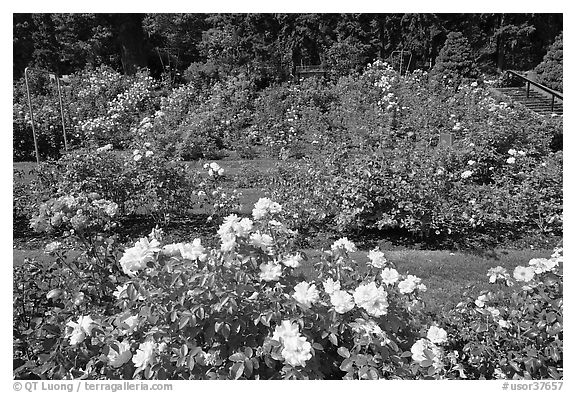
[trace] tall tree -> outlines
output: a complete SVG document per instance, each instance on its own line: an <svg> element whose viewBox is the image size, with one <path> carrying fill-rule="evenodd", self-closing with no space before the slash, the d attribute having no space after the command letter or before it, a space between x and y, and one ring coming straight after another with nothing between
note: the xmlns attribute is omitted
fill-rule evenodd
<svg viewBox="0 0 576 393"><path fill-rule="evenodd" d="M561 33L556 39L554 43L550 48L543 60L535 69L538 77L538 80L546 86L561 92L563 91L563 34Z"/></svg>
<svg viewBox="0 0 576 393"><path fill-rule="evenodd" d="M138 68L143 68L147 66L147 58L144 47L144 34L142 24L145 14L109 14L109 17L116 32L118 41L121 51L121 58L124 71L127 74L134 74Z"/></svg>

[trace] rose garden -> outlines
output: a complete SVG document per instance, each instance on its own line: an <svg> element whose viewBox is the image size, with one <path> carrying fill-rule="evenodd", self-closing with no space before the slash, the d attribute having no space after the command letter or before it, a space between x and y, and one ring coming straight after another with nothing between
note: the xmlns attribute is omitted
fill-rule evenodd
<svg viewBox="0 0 576 393"><path fill-rule="evenodd" d="M61 114L48 78L35 77L30 80L37 137L43 156L40 163L15 162L13 189L14 244L13 335L14 378L21 379L563 379L563 251L562 116L540 115L496 93L495 88L509 82L503 77L491 78L447 66L401 73L379 59L350 74L319 78L301 78L260 87L249 73L238 72L210 82L194 73L181 85L153 77L145 70L127 76L105 66L77 71L65 85L68 150L61 149ZM25 84L14 82L14 158L27 161L34 157Z"/></svg>

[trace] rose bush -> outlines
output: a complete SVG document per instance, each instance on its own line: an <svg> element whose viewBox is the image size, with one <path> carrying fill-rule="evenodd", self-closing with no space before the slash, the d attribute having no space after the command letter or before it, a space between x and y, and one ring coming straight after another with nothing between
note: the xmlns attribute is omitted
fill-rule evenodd
<svg viewBox="0 0 576 393"><path fill-rule="evenodd" d="M563 254L562 249L556 249L551 259L530 259L528 266L517 266L512 275L500 267L492 269L488 272L489 281L497 288L489 291L483 291L481 295L475 298L467 294L455 309L449 311L442 316L440 324L447 329L449 340L445 347L451 354L451 362L459 367L462 377L473 379L561 379L563 374L563 277L562 272ZM509 286L514 288L511 294L503 289Z"/></svg>
<svg viewBox="0 0 576 393"><path fill-rule="evenodd" d="M204 167L205 173L197 173L182 162L170 160L158 153L149 142L145 142L129 153L114 150L110 143L95 149L91 148L77 149L53 163L43 164L33 172L38 175L29 187L18 190L22 197L15 201L20 212L25 215L31 215L39 205L55 195L63 196L83 192L94 192L118 205L118 218L124 218L131 216L147 216L157 223L166 223L174 216L182 216L193 210L208 215L211 219L223 216L238 208L241 193L236 190L225 192L222 183L226 176L225 169L214 163L206 163Z"/></svg>
<svg viewBox="0 0 576 393"><path fill-rule="evenodd" d="M338 139L325 140L320 146L322 150L308 160L280 165L268 189L296 218L302 229L322 227L335 232L377 229L401 231L434 243L473 245L495 244L503 240L529 237L535 241L560 236L562 229L562 153L558 151L558 136L562 133L561 120L532 114L528 110L497 102L486 89L477 82L461 85L456 92L440 85L429 84L422 72L400 78L383 65L376 64L368 69L358 80L373 81L350 91L361 91L366 99L354 100L362 103L373 102L373 109L353 110L354 115L381 112L382 119L388 116L388 122L361 121L374 126L370 132L355 132L355 141L346 136L353 123L343 126ZM439 144L439 132L454 134L456 139L452 146ZM478 117L487 122L477 122Z"/></svg>
<svg viewBox="0 0 576 393"><path fill-rule="evenodd" d="M412 314L420 304L418 292L427 290L417 277L389 274L394 269L376 252L372 253L373 263L366 274L360 275L348 253L356 247L346 238L336 241L319 264L318 277L311 281L303 280L297 269L306 256L292 248L293 232L281 223L282 206L263 197L254 207L252 218L226 217L218 232L221 242L220 249L206 249L199 238L188 243L162 244L162 230L156 230L123 251L111 266L104 286L88 271L78 271L69 264L59 245L51 244L46 247L63 267L49 273L56 278L40 288L48 301L35 305L46 316L28 321L35 329L19 331L22 355L26 360L16 371L17 376L39 374L53 378L77 378L84 375L93 378L183 378L187 379L246 378L283 378L287 379L356 378L360 379L442 377L446 374L441 366L443 353L439 346L432 353L414 346L421 326ZM71 296L71 284L63 278L76 273L76 287L84 290ZM116 253L110 241L108 247L95 249L109 256ZM27 303L18 296L26 287L14 293L23 308ZM95 286L99 291L99 301L92 301ZM15 310L15 319L26 315Z"/></svg>

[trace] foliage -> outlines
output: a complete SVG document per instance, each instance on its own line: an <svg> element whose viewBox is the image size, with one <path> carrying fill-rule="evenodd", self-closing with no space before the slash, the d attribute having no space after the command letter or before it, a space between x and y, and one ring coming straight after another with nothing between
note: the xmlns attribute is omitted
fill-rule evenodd
<svg viewBox="0 0 576 393"><path fill-rule="evenodd" d="M51 274L53 287L35 287L26 283L16 291L17 305L25 308L28 303L17 295L44 290L50 302L38 305L48 316L34 320L34 330L19 330L22 342L26 342L28 358L15 374L33 373L55 378L89 376L158 379L173 378L196 379L282 378L286 379L351 378L370 379L383 378L417 378L423 375L438 377L444 373L440 366L441 351L437 351L430 360L411 363L408 349L414 340L414 322L410 317L411 309L419 304L418 292L426 289L415 276L401 276L391 267L381 273L386 261L378 251L371 254L373 269L366 275L358 276L347 253L356 247L345 238L335 243L322 264L317 283L323 283L324 291L298 277L294 270L305 256L294 252L290 244L291 231L278 221L283 207L263 197L254 207L253 220L232 215L226 218L218 231L222 243L219 250L206 250L197 238L193 242L161 246L162 231L156 230L125 251L114 267L125 272L99 287L101 299L118 299L106 305L90 302L95 276L78 274L77 286L87 292L81 300L69 301L70 290L62 277L83 267L79 264L55 270L40 268L39 274ZM59 246L50 244L48 250L61 264L67 261ZM100 250L110 256L110 247Z"/></svg>
<svg viewBox="0 0 576 393"><path fill-rule="evenodd" d="M433 72L449 78L456 79L460 77L471 78L478 76L478 71L472 55L470 45L466 37L460 32L452 32L447 35L446 41L439 53L434 66Z"/></svg>
<svg viewBox="0 0 576 393"><path fill-rule="evenodd" d="M455 309L450 310L443 315L441 325L448 331L449 343L445 350L453 352L453 362L459 365L461 376L472 379L561 379L563 366L562 350L563 346L563 276L558 265L563 261L561 248L549 259L532 259L527 267L517 266L513 274L516 284L504 268L498 267L488 272L489 281L496 286L494 291L484 291L477 299L464 293L464 298ZM502 289L515 284L515 288L512 294Z"/></svg>
<svg viewBox="0 0 576 393"><path fill-rule="evenodd" d="M249 70L260 85L265 86L271 82L286 81L296 65L318 64L338 59L337 68L345 73L348 66L354 67L359 62L362 67L373 58L387 59L395 50L409 50L413 53L412 66L423 67L436 58L448 31L461 31L470 41L473 55L486 70L493 71L495 60L506 60L509 68L524 70L531 69L540 62L548 47L562 30L562 14L529 13L435 14L428 13L384 14L264 14L260 13L236 14L17 14L13 18L14 79L20 78L26 66L35 66L70 75L88 65L94 67L105 65L132 75L138 67L149 67L155 77L168 72L175 81L192 64L216 71L216 75L228 75L231 69Z"/></svg>
<svg viewBox="0 0 576 393"><path fill-rule="evenodd" d="M535 69L539 82L555 90L562 92L563 90L563 36L561 33L556 39L540 64Z"/></svg>
<svg viewBox="0 0 576 393"><path fill-rule="evenodd" d="M155 110L159 85L150 76L143 72L131 77L122 75L107 67L102 66L96 69L87 69L70 76L66 82L61 81L64 110L64 121L69 147L95 145L113 143L115 147L128 147L133 139L133 130L146 115ZM40 73L32 73L30 80L31 101L34 113L34 122L41 159L50 158L58 158L64 147L63 139L62 120L55 82ZM31 123L24 80L14 83L13 126L14 124L13 140L14 159L19 160L32 159L34 150Z"/></svg>
<svg viewBox="0 0 576 393"><path fill-rule="evenodd" d="M15 285L15 354L20 356L14 377L133 379L357 379L562 378L562 284L558 264L563 261L559 250L551 258L531 260L528 267L518 266L512 276L524 287L510 296L498 291L467 299L430 324L419 295L428 289L417 276L400 274L378 249L368 252L368 270L361 271L349 254L357 249L346 237L335 241L316 266L316 278L305 282L296 270L307 257L293 247L293 232L281 223L284 207L263 197L255 205L251 217L226 216L217 233L221 243L219 249L206 249L201 239L175 244L163 244L163 230L156 229L120 253L114 238L95 237L88 253L70 259L65 245L50 242L45 250L57 259L51 266L28 262L17 269ZM512 277L499 267L488 272L489 279L497 285L513 285Z"/></svg>
<svg viewBox="0 0 576 393"><path fill-rule="evenodd" d="M185 160L196 160L200 158L211 159L217 159L222 157L224 148L237 149L251 145L246 129L251 121L251 103L254 97L254 89L252 80L243 74L229 77L206 87L199 87L192 82L173 90L169 95L161 100L160 110L153 115L143 119L137 131L139 139L150 141L164 154L181 158Z"/></svg>
<svg viewBox="0 0 576 393"><path fill-rule="evenodd" d="M157 223L165 223L174 215L182 216L193 209L202 209L212 219L228 213L238 207L240 194L236 191L224 193L221 183L225 176L225 170L215 163L205 164L206 174L202 175L190 171L183 163L169 160L154 152L150 143L144 143L140 148L127 155L113 150L111 143L97 149L81 149L66 155L53 164L46 164L36 171L43 174L27 189L20 190L19 200L23 205L18 209L27 216L42 203L56 195L60 198L68 198L79 193L96 193L118 205L118 218L137 215L149 216Z"/></svg>
<svg viewBox="0 0 576 393"><path fill-rule="evenodd" d="M496 100L476 82L459 86L457 91L429 81L425 73L417 73L401 79L385 67L374 65L357 80L341 79L336 86L339 98L325 115L329 124L339 124L338 132L331 135L328 131L319 145L320 150L308 160L281 165L269 187L270 192L285 205L295 219L294 224L303 229L321 226L335 232L364 230L373 228L406 232L431 242L494 244L502 239L522 237L529 232L542 237L562 231L562 210L561 153L557 152L556 139L562 134L561 121L545 118ZM439 133L451 133L457 139L451 147L439 145ZM363 101L357 99L356 93L362 95ZM487 121L477 122L478 117Z"/></svg>

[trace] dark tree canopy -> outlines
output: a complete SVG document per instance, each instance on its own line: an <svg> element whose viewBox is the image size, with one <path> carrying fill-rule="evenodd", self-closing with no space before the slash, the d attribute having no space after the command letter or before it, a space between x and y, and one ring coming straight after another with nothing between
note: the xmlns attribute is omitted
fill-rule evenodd
<svg viewBox="0 0 576 393"><path fill-rule="evenodd" d="M147 66L156 77L165 72L181 74L190 67L202 70L207 67L213 73L242 69L275 79L284 79L299 65L324 64L341 72L348 72L378 58L386 61L394 51L403 50L412 52L411 67L428 67L438 55L450 31L459 31L468 40L472 57L483 71L492 72L497 68L532 69L540 62L563 27L563 14L325 14L13 14L14 79L21 77L25 67L34 65L64 74L74 72L87 66L107 65L130 75L138 68Z"/></svg>

